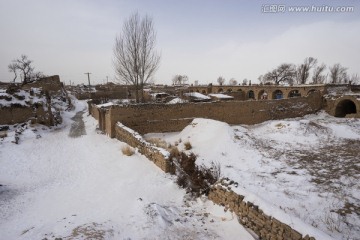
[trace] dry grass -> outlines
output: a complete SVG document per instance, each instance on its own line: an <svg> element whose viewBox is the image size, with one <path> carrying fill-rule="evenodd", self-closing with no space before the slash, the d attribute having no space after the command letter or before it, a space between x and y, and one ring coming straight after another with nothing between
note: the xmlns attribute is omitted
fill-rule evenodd
<svg viewBox="0 0 360 240"><path fill-rule="evenodd" d="M124 147L121 149L123 154L127 156L132 156L135 152L133 148L127 145L128 146Z"/></svg>
<svg viewBox="0 0 360 240"><path fill-rule="evenodd" d="M151 138L153 139L148 139L147 141L152 144L158 147L166 149L168 148L168 143L165 141L159 138Z"/></svg>
<svg viewBox="0 0 360 240"><path fill-rule="evenodd" d="M191 150L192 148L192 146L190 142L188 141L184 143L185 149L186 150Z"/></svg>

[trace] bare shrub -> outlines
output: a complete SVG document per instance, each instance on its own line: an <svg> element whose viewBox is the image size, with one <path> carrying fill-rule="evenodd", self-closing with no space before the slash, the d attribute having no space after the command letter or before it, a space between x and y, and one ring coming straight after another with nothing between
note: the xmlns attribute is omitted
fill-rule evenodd
<svg viewBox="0 0 360 240"><path fill-rule="evenodd" d="M123 154L127 156L131 156L135 153L134 149L127 145L128 146L124 147L121 149Z"/></svg>
<svg viewBox="0 0 360 240"><path fill-rule="evenodd" d="M162 148L167 149L168 145L167 142L159 138L154 138L147 140L149 143L153 144L158 147Z"/></svg>
<svg viewBox="0 0 360 240"><path fill-rule="evenodd" d="M221 175L220 164L216 163L212 163L212 166L209 168L203 165L198 167L195 162L197 157L193 152L188 155L183 152L177 152L174 148L174 152L170 155L172 156L176 166L177 184L193 194L197 196L203 194L207 195L209 193L211 185L217 182Z"/></svg>
<svg viewBox="0 0 360 240"><path fill-rule="evenodd" d="M189 150L192 149L192 146L190 142L188 141L184 143L185 149L185 150Z"/></svg>
<svg viewBox="0 0 360 240"><path fill-rule="evenodd" d="M170 159L177 158L180 156L180 152L176 146L172 147L171 147L169 151L170 153Z"/></svg>

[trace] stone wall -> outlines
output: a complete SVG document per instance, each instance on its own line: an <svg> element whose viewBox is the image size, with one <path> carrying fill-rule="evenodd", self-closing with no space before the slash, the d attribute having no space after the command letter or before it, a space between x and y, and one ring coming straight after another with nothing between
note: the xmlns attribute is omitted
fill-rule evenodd
<svg viewBox="0 0 360 240"><path fill-rule="evenodd" d="M314 238L307 235L303 237L302 234L292 228L288 225L283 223L275 218L265 214L259 207L251 203L244 200L244 196L238 194L231 190L229 186L232 182L227 179L223 179L217 184L213 186L209 193L208 198L216 204L224 206L226 210L228 209L238 216L239 222L244 226L252 230L258 235L260 239L273 240L314 240Z"/></svg>
<svg viewBox="0 0 360 240"><path fill-rule="evenodd" d="M320 93L316 92L307 97L277 100L247 101L216 102L206 103L166 104L149 104L127 105L122 106L118 105L112 106L103 112L105 121L103 130L111 137L115 137L115 123L120 122L129 127L142 134L153 132L159 132L180 131L194 118L207 118L225 122L229 124L257 124L269 120L299 117L316 112L322 108L323 101Z"/></svg>
<svg viewBox="0 0 360 240"><path fill-rule="evenodd" d="M175 169L174 166L170 160L170 153L163 149L157 147L144 140L139 133L136 132L120 123L117 123L115 127L115 137L119 140L124 142L133 147L138 149L140 153L146 156L150 160L157 166L165 172L168 173L174 173Z"/></svg>
<svg viewBox="0 0 360 240"><path fill-rule="evenodd" d="M267 215L257 206L250 202L244 200L244 196L238 194L231 190L231 186L237 184L227 179L222 179L212 187L209 193L208 198L216 204L224 206L225 210L229 210L238 216L238 219L241 224L252 231L259 236L259 239L274 240L315 240L314 238L307 235L303 237L303 235L288 225L271 216ZM127 127L120 123L117 123L115 127L115 136L118 140L122 141L135 148L138 148L139 152L144 155L156 165L165 172L173 174L175 173L175 167L170 158L170 153L162 148L159 148L145 141L140 134Z"/></svg>

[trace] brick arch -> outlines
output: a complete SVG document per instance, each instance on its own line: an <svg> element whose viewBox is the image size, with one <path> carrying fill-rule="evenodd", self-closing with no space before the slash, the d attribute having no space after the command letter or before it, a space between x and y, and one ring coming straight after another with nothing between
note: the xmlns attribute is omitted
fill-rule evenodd
<svg viewBox="0 0 360 240"><path fill-rule="evenodd" d="M266 90L265 89L261 89L263 90L258 91L257 95L257 99L260 99L258 100L263 99L268 99L268 94Z"/></svg>
<svg viewBox="0 0 360 240"><path fill-rule="evenodd" d="M284 98L284 94L283 91L279 90L281 89L276 89L276 90L272 92L272 99L282 99Z"/></svg>
<svg viewBox="0 0 360 240"><path fill-rule="evenodd" d="M255 92L253 90L249 90L248 92L247 90L246 98L249 99L255 99L253 100L257 99L255 97Z"/></svg>
<svg viewBox="0 0 360 240"><path fill-rule="evenodd" d="M223 90L222 88L218 88L218 91L216 92L220 93L224 91Z"/></svg>
<svg viewBox="0 0 360 240"><path fill-rule="evenodd" d="M312 93L317 91L319 90L314 89L310 89L309 91L308 89L306 96L307 96Z"/></svg>
<svg viewBox="0 0 360 240"><path fill-rule="evenodd" d="M353 98L349 97L343 97L339 99L338 99L335 104L334 115L336 117L345 117L349 114L359 115L360 113L360 105L359 101Z"/></svg>
<svg viewBox="0 0 360 240"><path fill-rule="evenodd" d="M347 95L342 96L336 99L326 99L327 110L326 108L326 110L330 115L338 117L351 117L360 118L360 100L355 96ZM356 113L352 113L350 112L355 112L354 109L354 105L351 104L354 103L356 109ZM345 116L348 115L350 116Z"/></svg>
<svg viewBox="0 0 360 240"><path fill-rule="evenodd" d="M290 90L288 94L288 98L299 97L301 97L301 94L300 90L296 89L291 89L293 90Z"/></svg>

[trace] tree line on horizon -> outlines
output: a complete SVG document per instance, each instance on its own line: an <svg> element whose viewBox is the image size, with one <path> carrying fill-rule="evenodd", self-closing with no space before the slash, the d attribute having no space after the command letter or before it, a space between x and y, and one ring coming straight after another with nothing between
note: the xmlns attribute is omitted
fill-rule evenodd
<svg viewBox="0 0 360 240"><path fill-rule="evenodd" d="M348 74L348 69L344 67L339 63L333 65L328 67L324 63L318 64L318 59L311 57L307 57L302 64L297 65L290 63L284 63L280 65L276 68L270 71L263 75L260 75L258 79L260 83L265 84L291 84L323 84L327 83L336 84L346 83L359 84L360 82L360 77L356 74ZM327 68L329 71L326 73Z"/></svg>

